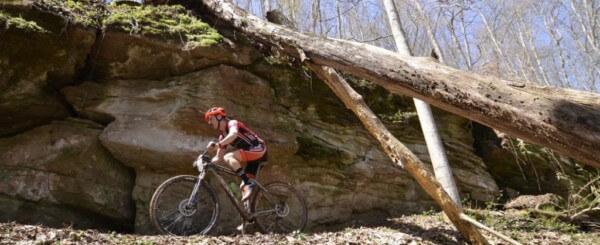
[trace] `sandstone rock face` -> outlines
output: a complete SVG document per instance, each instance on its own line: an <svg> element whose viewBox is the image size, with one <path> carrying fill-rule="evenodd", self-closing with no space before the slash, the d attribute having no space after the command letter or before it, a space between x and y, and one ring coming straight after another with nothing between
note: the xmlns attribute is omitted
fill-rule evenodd
<svg viewBox="0 0 600 245"><path fill-rule="evenodd" d="M181 50L183 45L169 44L163 41L150 38L130 35L126 33L108 30L98 42L98 46L93 58L94 65L93 76L102 79L109 78L113 79L160 78L181 75L219 64L240 65L251 65L259 56L258 52L249 46L227 40L218 44L208 47L200 46L190 50Z"/></svg>
<svg viewBox="0 0 600 245"><path fill-rule="evenodd" d="M245 123L267 142L270 159L258 178L263 183L279 180L291 183L304 193L309 205L309 227L342 222L377 210L390 215L423 211L436 205L407 173L393 164L356 118L323 83L300 69L269 58L260 58L256 50L242 41L225 41L215 46L183 50L178 45L151 38L135 36L109 29L96 39L95 31L69 26L62 35L6 30L0 37L0 138L0 173L5 181L0 184L0 219L27 222L41 222L56 226L72 222L81 227L124 229L133 224L138 233L154 233L148 221L148 204L156 187L169 177L179 174L196 174L190 165L207 143L219 136L199 115L212 106L224 106L229 114ZM480 158L474 154L471 121L436 110L435 115L462 196L487 201L498 195L498 187ZM389 118L389 129L426 163L430 160L410 98L402 98L357 82L358 88L376 113ZM213 183L221 201L221 214L214 234L229 232L239 224L240 218L217 185ZM18 9L13 10L33 19L55 18L42 27L54 33L60 33L64 24L60 18ZM53 119L63 119L70 115L81 119L49 123ZM47 125L22 133L26 130L43 124Z"/></svg>
<svg viewBox="0 0 600 245"><path fill-rule="evenodd" d="M137 178L133 196L137 206L136 231L142 233L152 233L147 218L148 203L156 186L170 176L182 173L194 173L190 165L209 140L216 138L218 134L197 114L216 104L225 107L228 113L248 125L267 142L270 156L269 164L262 171L260 181L281 180L292 183L305 194L308 201L310 226L348 221L354 214L377 210L385 210L390 214L422 211L435 205L411 177L392 163L352 115L321 81L304 79L297 71L281 66L271 66L264 63L249 68L252 72L226 65L219 65L186 75L155 80L112 80L89 82L63 89L66 98L80 115L108 124L100 137L103 145L119 160L136 170ZM498 189L490 175L485 172L484 166L461 136L467 138L469 134L450 129L443 131L446 137L456 137L459 144L452 158L461 191L481 200L487 200L498 193ZM222 194L222 212L217 231L225 232L236 226L240 219ZM402 140L419 137L406 135L418 130L409 124L395 130ZM421 155L427 154L423 140L412 139L411 147ZM458 119L449 119L442 124L453 124Z"/></svg>
<svg viewBox="0 0 600 245"><path fill-rule="evenodd" d="M134 216L133 204L130 195L133 185L133 173L111 156L99 142L98 137L102 130L102 126L90 121L73 119L65 121L55 122L9 138L0 138L0 175L3 180L0 184L0 220L5 221L13 220L33 223L42 222L47 225L58 226L65 224L72 224L76 227L89 227L119 229L128 229L127 225Z"/></svg>
<svg viewBox="0 0 600 245"><path fill-rule="evenodd" d="M476 145L479 153L483 158L488 168L488 170L500 186L516 190L521 194L537 195L548 193L554 193L567 198L569 191L578 191L578 189L570 190L584 185L589 181L587 176L593 176L595 171L587 170L579 165L573 160L555 153L551 150L527 143L521 140L512 138L506 135L479 125L475 127L474 133L478 139Z"/></svg>
<svg viewBox="0 0 600 245"><path fill-rule="evenodd" d="M71 83L76 79L77 71L84 67L86 58L95 40L95 31L78 27L68 26L65 30L62 18L39 12L27 11L29 7L23 6L3 5L1 9L7 13L19 16L28 21L36 21L40 27L47 31L46 33L16 28L10 28L4 31L4 27L0 27L0 137L15 134L34 127L42 125L55 119L61 119L69 116L68 106L61 102L60 94L51 88L64 86Z"/></svg>

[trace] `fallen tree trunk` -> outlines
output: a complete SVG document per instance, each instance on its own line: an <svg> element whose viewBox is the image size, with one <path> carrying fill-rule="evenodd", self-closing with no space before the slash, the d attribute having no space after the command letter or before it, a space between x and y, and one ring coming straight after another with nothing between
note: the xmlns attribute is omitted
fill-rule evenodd
<svg viewBox="0 0 600 245"><path fill-rule="evenodd" d="M283 26L264 21L248 13L227 0L202 0L203 7L197 9L215 17L263 44L280 49L284 53L302 60L309 59L313 64L331 67L369 80L384 87L391 92L418 98L440 108L475 121L533 143L548 147L596 168L600 168L600 131L600 95L571 90L545 87L503 80L493 77L482 77L442 65L429 58L421 58L405 56L380 48L369 45L331 38L317 37L299 33Z"/></svg>
<svg viewBox="0 0 600 245"><path fill-rule="evenodd" d="M489 244L476 228L478 226L470 222L465 223L464 221L470 221L463 218L462 207L446 192L444 187L438 182L419 159L402 143L394 136L389 131L371 110L365 102L362 96L355 91L345 80L344 78L331 68L314 64L310 62L305 62L306 65L325 82L342 101L360 120L368 131L375 139L379 141L383 149L393 161L401 167L404 167L417 181L442 209L468 242L479 244ZM290 28L295 29L288 19L278 10L267 12L267 19L271 22L284 25Z"/></svg>
<svg viewBox="0 0 600 245"><path fill-rule="evenodd" d="M361 95L354 91L350 85L336 72L332 68L316 65L310 62L306 62L309 68L315 72L334 92L342 101L361 121L367 130L375 139L379 141L383 149L394 162L405 169L409 174L415 178L420 185L442 209L466 240L476 244L488 244L485 239L471 223L463 221L461 208L456 205L452 199L435 178L432 173L427 170L422 162L403 144L391 134L383 124L365 103Z"/></svg>

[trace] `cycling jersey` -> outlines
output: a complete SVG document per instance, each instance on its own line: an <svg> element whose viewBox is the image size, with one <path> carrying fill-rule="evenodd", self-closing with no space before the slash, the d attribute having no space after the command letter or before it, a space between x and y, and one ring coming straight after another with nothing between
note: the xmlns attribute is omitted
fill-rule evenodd
<svg viewBox="0 0 600 245"><path fill-rule="evenodd" d="M243 123L236 120L230 120L227 125L226 130L226 134L228 134L231 127L237 126L238 130L238 136L229 144L240 151L241 159L241 163L247 163L245 170L250 178L254 178L257 174L260 164L268 160L268 154L263 140L259 137ZM221 134L218 141L222 141L225 137L225 135ZM223 145L220 149L226 149L228 145Z"/></svg>
<svg viewBox="0 0 600 245"><path fill-rule="evenodd" d="M238 130L238 135L229 145L237 149L240 149L248 151L253 151L264 148L264 141L261 139L243 123L236 120L231 120L227 123L226 134L229 134L229 129L234 126L237 126ZM222 133L219 138L219 141L223 140L225 137ZM221 146L222 149L226 149L226 146Z"/></svg>

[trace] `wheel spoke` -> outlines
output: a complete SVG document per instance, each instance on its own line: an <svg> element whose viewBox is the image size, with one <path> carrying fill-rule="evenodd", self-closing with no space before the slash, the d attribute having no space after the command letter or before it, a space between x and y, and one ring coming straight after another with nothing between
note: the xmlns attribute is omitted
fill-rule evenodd
<svg viewBox="0 0 600 245"><path fill-rule="evenodd" d="M168 212L168 213L160 218L159 219L159 220L163 220L165 218L174 214L175 213L179 212L179 209L175 209Z"/></svg>
<svg viewBox="0 0 600 245"><path fill-rule="evenodd" d="M180 214L179 214L178 218L175 219L175 220L165 227L165 229L170 231L171 229L168 227L175 227L175 226L179 220L184 216Z"/></svg>
<svg viewBox="0 0 600 245"><path fill-rule="evenodd" d="M307 212L306 204L301 194L289 185L281 182L274 182L266 185L260 190L252 204L252 209L254 216L259 228L264 232L278 232L285 233L302 230L306 223L307 219Z"/></svg>
<svg viewBox="0 0 600 245"><path fill-rule="evenodd" d="M267 231L272 232L273 231L272 228L275 224L275 222L274 222L272 223L271 223L267 229Z"/></svg>
<svg viewBox="0 0 600 245"><path fill-rule="evenodd" d="M150 208L150 218L156 230L164 234L183 235L206 234L212 227L216 221L218 214L218 204L213 190L206 183L202 183L196 194L198 198L194 205L189 207L185 206L190 199L194 188L198 180L196 176L176 176L166 181L157 188L152 198Z"/></svg>
<svg viewBox="0 0 600 245"><path fill-rule="evenodd" d="M254 212L254 216L257 217L261 216L265 216L269 215L273 213L276 213L276 209L270 209L272 210L268 210L262 211Z"/></svg>

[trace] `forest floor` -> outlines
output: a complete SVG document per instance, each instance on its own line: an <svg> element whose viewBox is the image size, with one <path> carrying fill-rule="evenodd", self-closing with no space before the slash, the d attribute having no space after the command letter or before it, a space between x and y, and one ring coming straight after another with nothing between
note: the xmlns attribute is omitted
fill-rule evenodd
<svg viewBox="0 0 600 245"><path fill-rule="evenodd" d="M121 234L114 232L102 232L95 230L79 230L68 228L57 229L36 225L24 225L13 223L0 223L0 244L465 244L459 233L445 218L443 213L430 211L421 214L384 219L376 223L365 223L358 221L350 223L344 227L334 228L327 231L313 232L284 235L255 233L246 235L234 234L227 236L191 236L187 237L167 236L150 236L130 234ZM508 236L524 244L600 244L600 231L583 231L579 227L548 218L531 218L527 213L518 211L491 211L476 218L485 224ZM482 232L491 244L507 244L488 233Z"/></svg>

